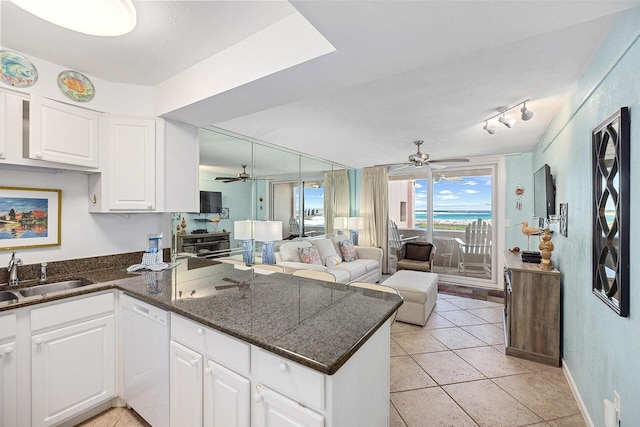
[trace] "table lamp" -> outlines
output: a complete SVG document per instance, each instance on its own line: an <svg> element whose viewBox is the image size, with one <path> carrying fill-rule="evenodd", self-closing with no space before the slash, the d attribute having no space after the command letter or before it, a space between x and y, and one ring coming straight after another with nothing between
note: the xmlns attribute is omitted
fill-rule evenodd
<svg viewBox="0 0 640 427"><path fill-rule="evenodd" d="M274 241L282 240L282 221L256 221L254 226L255 228L255 240L258 241L263 242L262 253L262 264L275 264L274 245Z"/></svg>
<svg viewBox="0 0 640 427"><path fill-rule="evenodd" d="M361 217L349 217L347 220L347 229L351 230L350 235L351 240L354 245L358 245L358 238L359 230L364 229L364 219Z"/></svg>
<svg viewBox="0 0 640 427"><path fill-rule="evenodd" d="M333 227L336 231L337 229L337 234L343 234L343 230L347 228L348 222L348 218L346 217L334 217L333 222Z"/></svg>
<svg viewBox="0 0 640 427"><path fill-rule="evenodd" d="M238 240L242 240L243 256L243 262L247 265L251 265L255 263L254 252L254 234L255 222L251 220L244 220L240 221L234 221L234 238Z"/></svg>

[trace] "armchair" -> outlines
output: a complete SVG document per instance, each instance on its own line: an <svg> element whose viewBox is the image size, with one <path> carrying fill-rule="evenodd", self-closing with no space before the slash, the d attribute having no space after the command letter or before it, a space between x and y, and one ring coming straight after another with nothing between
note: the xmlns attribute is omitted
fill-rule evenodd
<svg viewBox="0 0 640 427"><path fill-rule="evenodd" d="M456 239L459 246L459 262L458 269L463 275L472 272L479 272L486 275L491 276L491 260L492 230L491 226L488 222L478 219L466 226L465 233L465 240Z"/></svg>
<svg viewBox="0 0 640 427"><path fill-rule="evenodd" d="M405 242L398 252L397 270L410 270L426 272L433 272L433 261L436 251L436 247L431 242L421 241Z"/></svg>

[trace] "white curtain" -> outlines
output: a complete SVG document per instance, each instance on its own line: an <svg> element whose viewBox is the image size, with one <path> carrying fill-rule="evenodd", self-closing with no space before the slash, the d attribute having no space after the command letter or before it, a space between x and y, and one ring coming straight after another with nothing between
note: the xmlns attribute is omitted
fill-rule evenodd
<svg viewBox="0 0 640 427"><path fill-rule="evenodd" d="M326 232L329 233L334 231L333 220L336 217L350 217L350 199L349 178L346 170L337 170L335 171L326 171L324 177L324 209Z"/></svg>
<svg viewBox="0 0 640 427"><path fill-rule="evenodd" d="M364 229L360 236L361 242L359 244L380 247L383 251L383 262L382 269L383 273L389 273L388 260L388 217L389 213L388 190L388 173L386 167L371 167L363 169L360 211L360 216L364 218Z"/></svg>

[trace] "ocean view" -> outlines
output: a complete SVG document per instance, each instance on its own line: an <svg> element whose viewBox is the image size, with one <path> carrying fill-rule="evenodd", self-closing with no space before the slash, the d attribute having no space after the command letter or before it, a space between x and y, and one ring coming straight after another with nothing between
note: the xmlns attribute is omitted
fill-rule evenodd
<svg viewBox="0 0 640 427"><path fill-rule="evenodd" d="M464 224L465 225L478 219L479 218L490 223L491 221L491 211L480 211L475 210L471 211L434 211L434 225L443 224L460 225ZM416 227L421 228L426 228L427 212L425 211L416 211L415 217L416 221ZM421 223L426 224L421 227Z"/></svg>

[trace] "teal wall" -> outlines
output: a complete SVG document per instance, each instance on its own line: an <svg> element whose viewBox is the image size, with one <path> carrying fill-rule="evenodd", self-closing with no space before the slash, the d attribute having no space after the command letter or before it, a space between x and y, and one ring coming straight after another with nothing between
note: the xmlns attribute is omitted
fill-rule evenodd
<svg viewBox="0 0 640 427"><path fill-rule="evenodd" d="M637 40L640 33L640 7L621 15L585 72L571 92L570 100L561 109L533 152L532 167L533 172L544 163L550 164L557 188L556 203L568 202L568 238L553 234L554 250L552 260L562 273L563 357L579 391L593 425L603 425L603 398L613 400L613 389L617 390L621 398L622 413L621 426L640 426L640 364L637 359L640 352L640 263L634 262L640 249L640 230L633 220L630 227L630 314L628 318L619 317L592 293L591 255L592 243L591 218L593 201L591 187L591 130L623 106L630 106L631 122L631 184L630 207L632 220L638 217L640 192L635 186L640 182L637 178L640 174L640 44Z"/></svg>

